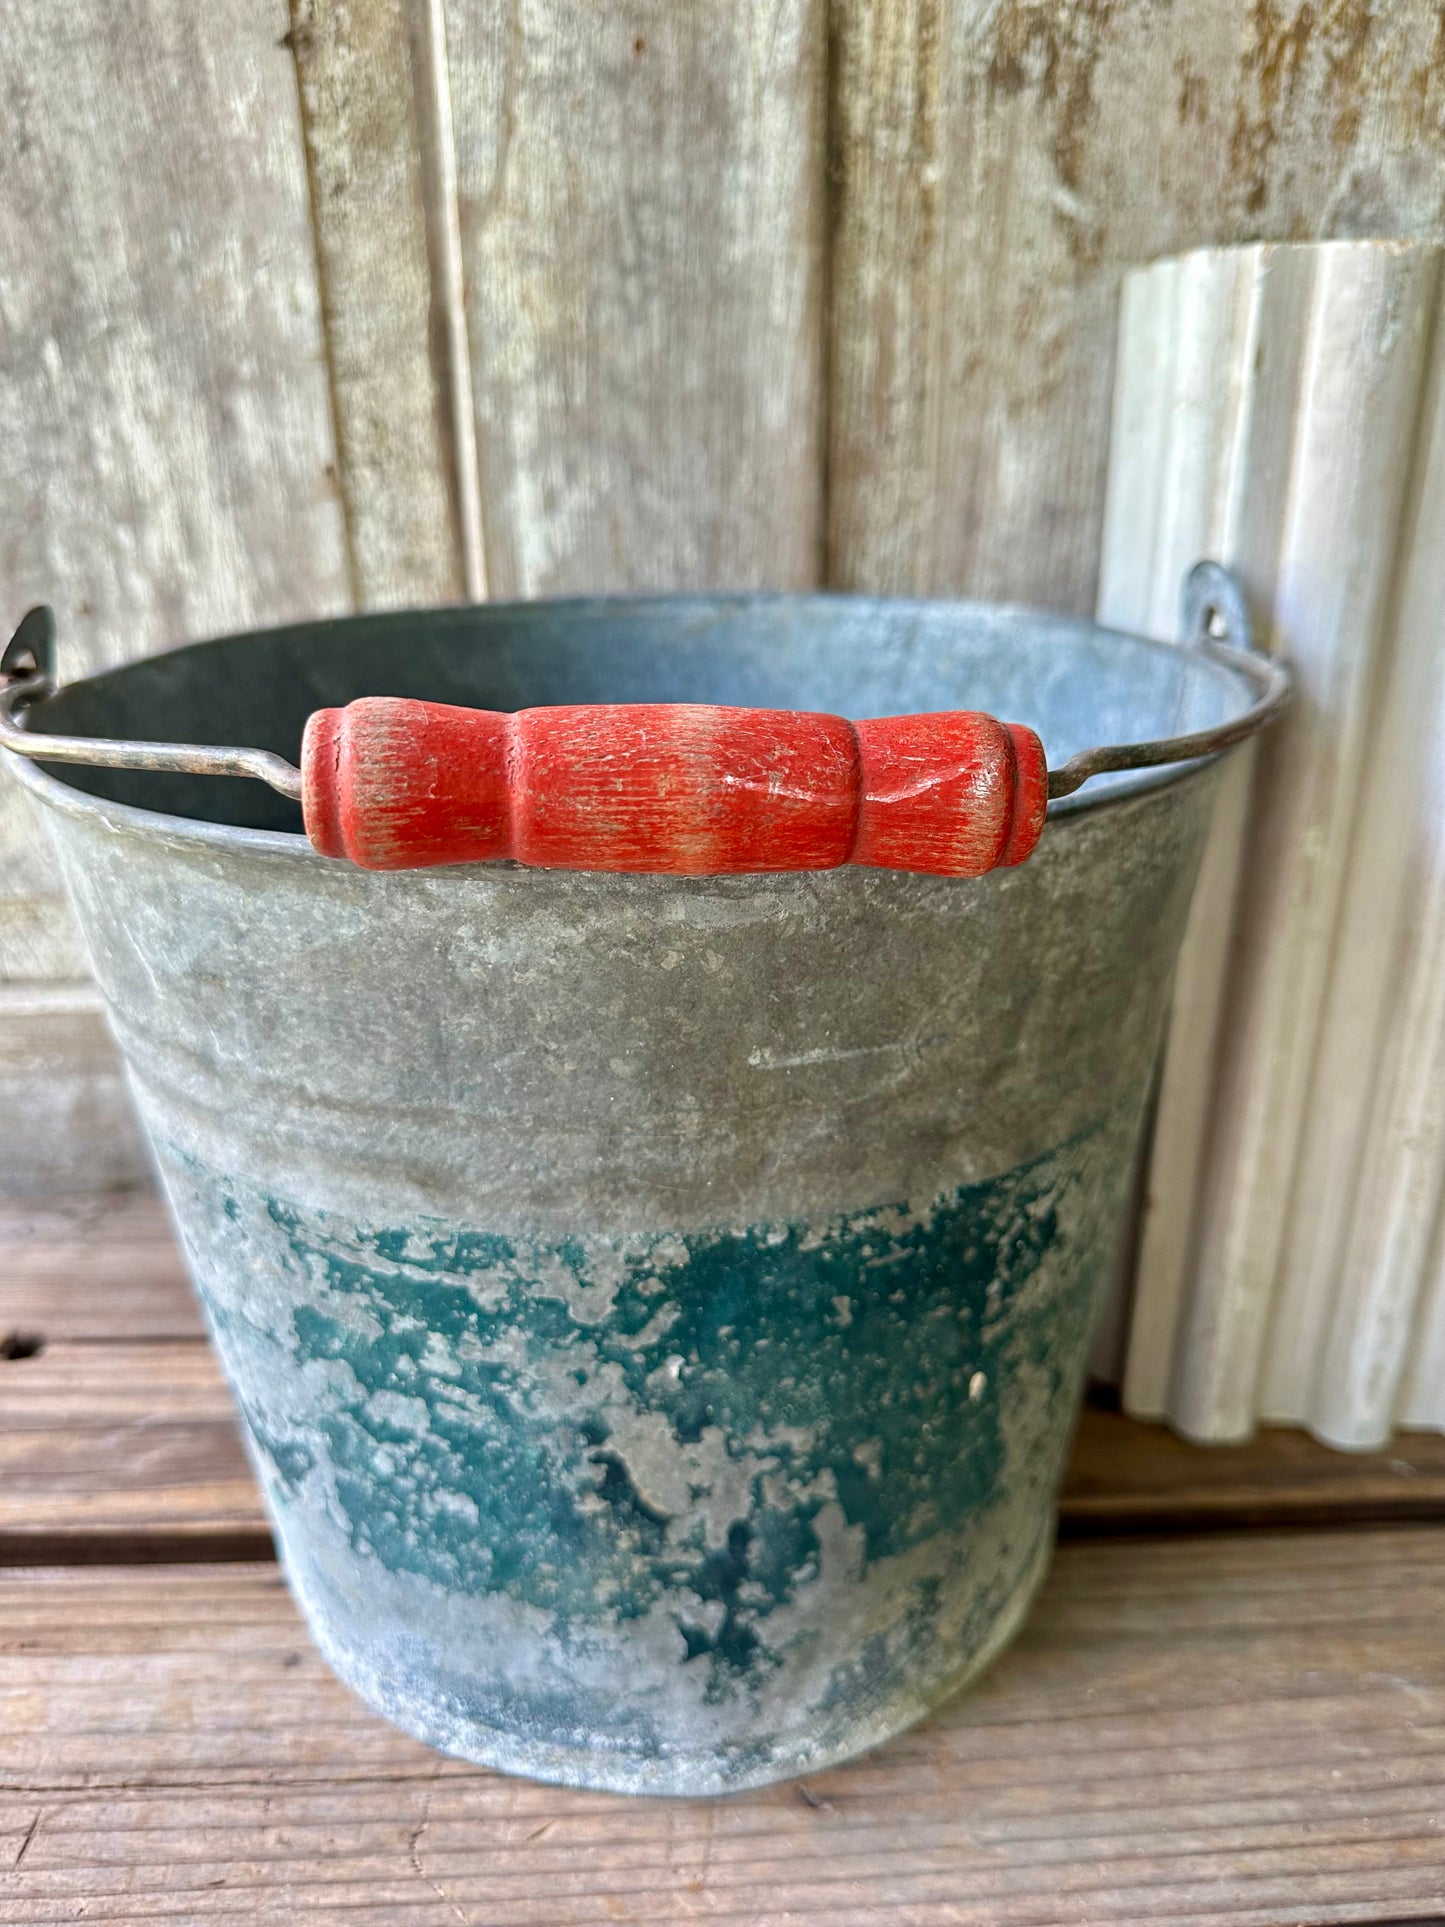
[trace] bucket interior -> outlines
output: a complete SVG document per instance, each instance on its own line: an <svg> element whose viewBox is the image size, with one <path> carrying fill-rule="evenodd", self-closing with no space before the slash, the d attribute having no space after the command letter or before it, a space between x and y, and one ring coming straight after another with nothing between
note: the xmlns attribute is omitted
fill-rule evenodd
<svg viewBox="0 0 1445 1927"><path fill-rule="evenodd" d="M367 695L399 695L493 709L590 702L694 702L828 711L856 718L971 707L1035 728L1054 767L1082 748L1161 738L1215 726L1244 712L1254 698L1243 677L1209 657L1074 621L996 605L806 597L620 599L487 605L312 622L195 644L71 684L31 714L30 726L43 732L265 748L298 763L304 722L312 711ZM108 800L196 820L301 833L299 808L257 781L47 765L52 777ZM1051 808L1056 814L1170 779L1176 768L1103 777Z"/></svg>

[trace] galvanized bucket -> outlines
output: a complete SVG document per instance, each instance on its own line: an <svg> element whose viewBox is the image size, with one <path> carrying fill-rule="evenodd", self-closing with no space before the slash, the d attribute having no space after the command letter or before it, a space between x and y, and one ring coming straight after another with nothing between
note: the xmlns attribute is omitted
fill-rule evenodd
<svg viewBox="0 0 1445 1927"><path fill-rule="evenodd" d="M1240 651L1160 645L1021 610L809 597L598 601L473 608L309 624L188 647L53 691L39 627L10 655L3 741L71 768L6 757L46 818L270 1507L290 1582L333 1668L382 1714L438 1747L502 1769L585 1786L692 1795L741 1788L838 1761L903 1729L983 1667L1011 1637L1046 1566L1097 1291L1115 1264L1140 1116L1217 774L1216 750L1279 705L1280 677ZM1038 729L1052 767L1104 743L1117 763L1193 753L1196 760L1108 776L1058 802L1030 861L971 881L876 868L711 877L547 871L499 863L376 874L311 849L293 801L245 778L88 767L129 739L228 743L292 759L311 711L376 692L487 705L691 701L877 714L975 704ZM1200 634L1237 609L1217 572L1191 604Z"/></svg>

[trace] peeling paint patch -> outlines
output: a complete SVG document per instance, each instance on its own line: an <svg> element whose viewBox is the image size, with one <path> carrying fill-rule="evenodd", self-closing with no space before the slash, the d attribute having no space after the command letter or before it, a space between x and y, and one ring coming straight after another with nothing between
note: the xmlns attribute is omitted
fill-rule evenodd
<svg viewBox="0 0 1445 1927"><path fill-rule="evenodd" d="M628 1238L536 1243L441 1221L367 1225L227 1180L172 1151L166 1160L188 1224L214 1227L192 1254L303 1600L317 1596L310 1534L326 1539L323 1567L346 1570L348 1601L403 1596L411 1603L387 1636L421 1651L451 1613L503 1615L514 1633L471 1660L485 1684L450 1660L448 1694L486 1727L666 1755L691 1734L844 1729L932 1677L956 1677L1038 1556L1081 1373L1102 1224L1115 1208L1098 1172L1117 1157L1114 1127L1101 1127L1008 1174L917 1205L901 1202L807 1223L662 1228ZM350 1635L321 1629L328 1652Z"/></svg>

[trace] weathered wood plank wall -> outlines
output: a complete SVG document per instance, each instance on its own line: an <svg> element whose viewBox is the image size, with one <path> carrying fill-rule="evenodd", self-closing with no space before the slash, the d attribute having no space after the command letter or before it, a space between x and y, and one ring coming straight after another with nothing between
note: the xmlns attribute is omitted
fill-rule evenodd
<svg viewBox="0 0 1445 1927"><path fill-rule="evenodd" d="M68 677L197 635L351 605L292 59L279 42L287 26L282 0L263 7L223 0L198 11L179 0L128 0L124 8L7 5L0 40L0 85L6 105L0 141L0 437L0 582L9 619L43 598L58 608L61 672ZM106 1184L140 1171L140 1155L77 936L58 894L54 870L16 790L0 788L0 1094L8 1125L1 1185L17 1190L40 1183Z"/></svg>
<svg viewBox="0 0 1445 1927"><path fill-rule="evenodd" d="M1438 488L1445 459L1432 428L1441 349L1441 248L1429 243L1376 242L1206 250L1131 273L1125 288L1099 610L1102 619L1169 638L1177 633L1177 587L1192 558L1208 552L1238 572L1262 645L1289 652L1297 695L1287 722L1230 769L1178 979L1162 1075L1124 1391L1131 1413L1169 1417L1192 1438L1240 1439L1259 1421L1308 1424L1332 1443L1374 1446L1390 1431L1436 1194L1425 1175L1438 1155L1423 1107L1391 1091L1385 1038L1413 1069L1429 1063L1437 966L1416 986L1406 927L1433 874L1429 769L1439 728ZM1407 1237L1402 1200L1420 1191Z"/></svg>
<svg viewBox="0 0 1445 1927"><path fill-rule="evenodd" d="M1101 529L1118 288L1122 268L1192 246L1250 240L1439 233L1445 208L1445 9L1427 0L951 0L836 0L834 208L829 567L839 585L1024 598L1085 613L1093 606Z"/></svg>
<svg viewBox="0 0 1445 1927"><path fill-rule="evenodd" d="M457 599L468 585L459 460L472 457L453 443L446 293L434 285L428 234L429 169L436 135L426 36L393 0L293 0L287 44L294 55L298 80L339 476L345 510L349 567L359 607L420 605Z"/></svg>
<svg viewBox="0 0 1445 1927"><path fill-rule="evenodd" d="M825 16L823 0L728 0L695 10L656 0L581 9L553 0L445 0L462 252L489 585L501 597L629 588L812 586L821 567Z"/></svg>
<svg viewBox="0 0 1445 1927"><path fill-rule="evenodd" d="M14 458L0 474L0 574L10 615L44 595L61 613L64 672L230 626L367 604L597 588L813 584L1018 597L1085 612L1095 593L1118 283L1123 266L1196 243L1370 233L1439 234L1445 217L1445 8L1425 0L720 0L703 10L632 0L577 11L548 0L298 0L186 10L171 0L86 1L63 12L9 0L0 64L12 109L0 131L0 414ZM0 1183L91 1182L131 1169L114 1073L43 855L10 801L0 802L0 1090L34 1148Z"/></svg>

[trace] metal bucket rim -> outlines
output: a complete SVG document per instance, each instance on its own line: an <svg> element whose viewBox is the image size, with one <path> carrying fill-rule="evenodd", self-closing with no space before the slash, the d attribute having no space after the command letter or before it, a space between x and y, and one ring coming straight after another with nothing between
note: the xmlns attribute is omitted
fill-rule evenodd
<svg viewBox="0 0 1445 1927"><path fill-rule="evenodd" d="M54 692L58 695L80 688L95 688L162 659L172 659L224 645L287 637L303 638L312 632L368 629L468 619L483 623L524 613L544 612L563 616L616 615L630 609L703 614L756 609L841 610L996 621L1009 626L1028 627L1059 641L1103 636L1153 655L1173 655L1182 644L1016 600L994 601L982 598L878 596L835 591L632 592L628 593L509 599L470 604L430 604L383 610L361 610L231 630L153 650L66 681ZM1201 657L1211 668L1247 693L1248 685L1227 665Z"/></svg>
<svg viewBox="0 0 1445 1927"><path fill-rule="evenodd" d="M188 817L120 802L80 790L51 773L48 767L0 748L0 762L39 802L75 820L98 822L115 831L124 831L175 847L184 845L258 857L283 858L324 867L328 870L351 869L316 850L302 831L258 829ZM1084 792L1053 801L1048 806L1048 821L1062 827L1074 818L1146 800L1160 790L1203 772L1230 752L1145 772L1145 780L1092 798ZM780 882L784 873L742 873L716 876L630 875L588 870L567 873L576 881L589 877L607 887L650 884L712 891L724 886L745 887L758 883L759 874L772 874ZM509 861L477 865L437 866L424 872L395 872L395 876L476 874L480 868L489 874L515 876L521 880L556 872L539 872ZM790 878L816 886L822 877L840 872L794 872ZM966 885L970 879L927 878L928 883ZM387 873L356 872L384 882Z"/></svg>
<svg viewBox="0 0 1445 1927"><path fill-rule="evenodd" d="M924 616L932 620L952 617L1023 629L1057 646L1103 638L1126 651L1176 659L1182 646L1082 618L1019 603L967 598L880 597L823 591L619 594L548 598L356 612L232 631L148 653L61 684L57 698L76 690L100 690L161 660L197 654L224 645L284 636L302 642L314 632L384 628L476 618L481 626L529 611L574 618L660 610L699 615L780 608ZM48 766L0 749L0 762L43 803L63 813L178 844L333 863L314 850L302 830L261 829L178 814L95 795L65 780L62 765ZM1138 770L1103 791L1082 789L1049 802L1050 822L1120 804L1174 783L1218 760L1218 755ZM1241 674L1225 662L1191 651L1193 666L1236 694L1243 711L1254 694ZM489 870L524 873L520 865L494 864ZM721 878L690 880L716 884Z"/></svg>

